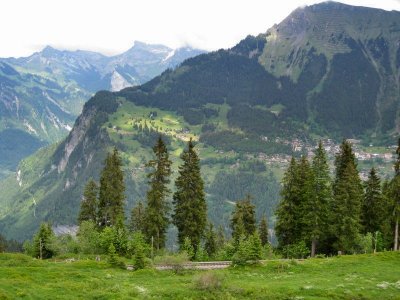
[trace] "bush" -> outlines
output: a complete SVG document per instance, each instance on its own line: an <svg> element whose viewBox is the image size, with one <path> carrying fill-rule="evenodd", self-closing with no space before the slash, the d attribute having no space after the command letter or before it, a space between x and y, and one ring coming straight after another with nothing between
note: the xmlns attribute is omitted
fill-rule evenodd
<svg viewBox="0 0 400 300"><path fill-rule="evenodd" d="M287 258L303 258L307 257L310 253L310 251L306 245L304 241L302 241L296 244L287 245L282 248L282 254Z"/></svg>
<svg viewBox="0 0 400 300"><path fill-rule="evenodd" d="M236 251L234 245L231 243L225 243L222 248L218 250L215 256L215 259L218 260L224 261L225 260L232 260L232 258Z"/></svg>
<svg viewBox="0 0 400 300"><path fill-rule="evenodd" d="M186 252L190 260L193 260L195 255L194 248L189 237L185 237L184 242L184 243L181 247L180 251L185 252Z"/></svg>
<svg viewBox="0 0 400 300"><path fill-rule="evenodd" d="M365 235L359 235L357 242L357 247L356 252L359 253L372 253L373 251L373 238L372 233L368 233Z"/></svg>
<svg viewBox="0 0 400 300"><path fill-rule="evenodd" d="M269 242L262 247L262 251L261 258L264 259L270 259L274 258L274 255L273 248Z"/></svg>
<svg viewBox="0 0 400 300"><path fill-rule="evenodd" d="M183 251L179 253L174 255L168 255L156 257L154 260L155 264L162 265L168 265L172 267L173 271L177 274L182 272L184 268L184 265L190 261L189 256L185 251Z"/></svg>
<svg viewBox="0 0 400 300"><path fill-rule="evenodd" d="M77 254L79 251L79 245L75 238L68 234L63 234L65 235L61 235L54 238L52 247L57 254L58 255L62 255L66 254L71 253Z"/></svg>
<svg viewBox="0 0 400 300"><path fill-rule="evenodd" d="M200 290L213 291L219 290L222 288L224 279L222 275L214 272L209 271L201 274L194 279L194 284L196 288Z"/></svg>
<svg viewBox="0 0 400 300"><path fill-rule="evenodd" d="M89 221L83 221L80 225L78 230L77 237L79 248L79 252L82 252L84 254L98 254L101 252L100 247L100 233L97 231L96 226L93 222ZM104 252L102 253L106 253L107 248Z"/></svg>
<svg viewBox="0 0 400 300"><path fill-rule="evenodd" d="M113 267L118 267L125 268L125 264L119 258L116 252L116 250L113 244L110 244L108 251L108 257L107 262Z"/></svg>

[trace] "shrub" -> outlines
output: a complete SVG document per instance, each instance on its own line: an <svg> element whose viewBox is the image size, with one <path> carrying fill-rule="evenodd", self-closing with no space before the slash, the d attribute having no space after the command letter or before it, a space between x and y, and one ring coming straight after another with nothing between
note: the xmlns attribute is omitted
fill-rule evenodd
<svg viewBox="0 0 400 300"><path fill-rule="evenodd" d="M185 237L184 242L184 243L181 247L180 251L186 252L190 260L193 260L195 255L193 246L192 245L191 241L189 237Z"/></svg>
<svg viewBox="0 0 400 300"><path fill-rule="evenodd" d="M162 265L168 265L172 267L173 271L177 274L182 272L184 268L184 265L190 261L188 254L184 251L174 255L168 255L157 257L155 259L155 264Z"/></svg>
<svg viewBox="0 0 400 300"><path fill-rule="evenodd" d="M120 260L116 252L116 250L113 244L110 244L108 251L108 257L107 262L113 267L118 267L125 268L125 264Z"/></svg>
<svg viewBox="0 0 400 300"><path fill-rule="evenodd" d="M79 230L77 234L77 238L79 247L79 251L85 254L98 254L101 252L100 247L100 233L97 231L96 226L93 222L89 221L82 221L79 227ZM107 249L105 249L102 253L106 253Z"/></svg>
<svg viewBox="0 0 400 300"><path fill-rule="evenodd" d="M282 248L282 254L287 258L303 258L307 257L310 253L310 251L303 240L300 242L295 244L287 245Z"/></svg>
<svg viewBox="0 0 400 300"><path fill-rule="evenodd" d="M222 288L224 279L222 275L214 272L209 271L204 273L203 273L198 276L194 279L194 284L197 289L209 291L214 291L219 290Z"/></svg>

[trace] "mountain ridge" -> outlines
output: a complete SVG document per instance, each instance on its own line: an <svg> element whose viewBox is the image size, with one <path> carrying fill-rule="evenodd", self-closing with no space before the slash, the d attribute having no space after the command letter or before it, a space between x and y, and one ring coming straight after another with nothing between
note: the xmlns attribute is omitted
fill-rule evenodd
<svg viewBox="0 0 400 300"><path fill-rule="evenodd" d="M20 159L38 149L38 146L57 141L67 135L75 119L80 112L85 101L98 90L119 90L132 85L143 83L168 68L173 68L186 58L204 51L189 48L173 49L160 45L154 45L136 42L134 46L124 53L110 57L95 52L79 50L73 51L59 50L47 45L43 50L26 57L16 58L0 58L0 139L6 143L16 145L15 151L3 152L0 148L0 157L8 157L12 160L0 159L0 172L6 170L13 171ZM29 143L15 143L12 135L7 134L6 130L13 130L17 140L21 140L26 134L30 135ZM156 52L157 48L164 50Z"/></svg>

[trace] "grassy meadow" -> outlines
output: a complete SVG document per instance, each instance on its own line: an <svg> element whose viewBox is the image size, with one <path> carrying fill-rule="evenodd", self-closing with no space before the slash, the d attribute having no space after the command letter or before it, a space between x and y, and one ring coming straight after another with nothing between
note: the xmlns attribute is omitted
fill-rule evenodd
<svg viewBox="0 0 400 300"><path fill-rule="evenodd" d="M40 261L21 254L0 254L0 299L400 299L400 253L386 252L373 255L357 255L328 258L318 258L301 261L267 261L257 266L233 267L224 270L202 271L186 270L176 274L172 271L158 271L150 268L138 271L131 271L109 267L105 260L98 262L87 259L70 262L63 260Z"/></svg>

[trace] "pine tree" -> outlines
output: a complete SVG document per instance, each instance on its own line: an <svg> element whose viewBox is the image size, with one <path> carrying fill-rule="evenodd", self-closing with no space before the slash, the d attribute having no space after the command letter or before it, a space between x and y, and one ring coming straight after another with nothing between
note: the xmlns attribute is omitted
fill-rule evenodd
<svg viewBox="0 0 400 300"><path fill-rule="evenodd" d="M194 259L196 253L192 243L189 237L185 237L183 242L181 246L180 247L180 251L185 251L188 256L190 260ZM199 246L198 243L197 246Z"/></svg>
<svg viewBox="0 0 400 300"><path fill-rule="evenodd" d="M267 219L265 214L264 214L260 222L259 227L259 233L262 246L264 246L269 243L269 238L268 240L269 235L268 230L268 224Z"/></svg>
<svg viewBox="0 0 400 300"><path fill-rule="evenodd" d="M113 244L111 243L109 246L107 253L108 255L108 263L112 266L117 266L119 263L118 257L116 251L116 250Z"/></svg>
<svg viewBox="0 0 400 300"><path fill-rule="evenodd" d="M303 222L305 225L304 232L306 236L306 240L311 240L311 257L315 257L317 243L329 234L328 221L329 206L332 198L331 180L329 174L329 168L325 151L321 141L320 141L312 162L312 173L310 173L308 182L310 185L311 191L304 200L305 200L304 207L304 217Z"/></svg>
<svg viewBox="0 0 400 300"><path fill-rule="evenodd" d="M388 249L392 248L394 243L393 234L394 230L393 229L394 221L393 216L394 218L394 196L392 188L393 184L393 179L391 180L385 180L382 185L383 208L385 217L384 216L384 221L381 225L382 240L383 246L382 244L382 249Z"/></svg>
<svg viewBox="0 0 400 300"><path fill-rule="evenodd" d="M7 247L7 241L0 233L0 253L5 252Z"/></svg>
<svg viewBox="0 0 400 300"><path fill-rule="evenodd" d="M396 150L397 158L394 166L395 172L395 177L393 178L391 186L393 205L392 204L393 210L394 230L394 250L396 251L400 249L398 241L399 239L399 231L400 209L400 137L398 140L398 146Z"/></svg>
<svg viewBox="0 0 400 300"><path fill-rule="evenodd" d="M281 199L278 205L276 212L277 219L275 227L275 231L280 247L286 246L294 243L296 239L295 234L297 222L296 216L297 204L297 168L297 163L294 157L292 157L289 165L283 176L282 182Z"/></svg>
<svg viewBox="0 0 400 300"><path fill-rule="evenodd" d="M54 234L50 224L46 223L42 223L40 226L39 230L33 239L34 255L34 257L39 257L37 258L44 259L51 258L55 253L55 252L52 246L53 246L54 240Z"/></svg>
<svg viewBox="0 0 400 300"><path fill-rule="evenodd" d="M344 140L341 146L340 151L335 160L336 172L335 181L333 187L332 220L331 219L333 232L336 241L334 243L337 250L344 252L354 252L361 228L360 220L362 199L363 199L363 190L357 169L357 165L355 159L350 143Z"/></svg>
<svg viewBox="0 0 400 300"><path fill-rule="evenodd" d="M113 152L108 154L106 159L104 168L101 173L100 181L98 219L100 227L110 226L114 225L119 218L124 218L124 208L125 194L124 196L125 189L124 178L122 168L122 162L118 150L114 148Z"/></svg>
<svg viewBox="0 0 400 300"><path fill-rule="evenodd" d="M255 211L255 206L251 202L251 196L247 195L245 199L236 202L235 210L232 214L231 222L231 226L233 234L233 236L238 237L242 233L237 233L237 225L240 219L243 224L245 237L247 237L251 235L255 232L256 228Z"/></svg>
<svg viewBox="0 0 400 300"><path fill-rule="evenodd" d="M235 247L237 248L241 239L246 239L247 236L245 227L244 226L243 218L240 214L236 214L236 218L234 222L233 223L233 219L231 223L232 235Z"/></svg>
<svg viewBox="0 0 400 300"><path fill-rule="evenodd" d="M129 227L130 231L134 232L139 231L143 233L144 232L145 224L145 209L142 202L140 201L132 208L131 213L131 218Z"/></svg>
<svg viewBox="0 0 400 300"><path fill-rule="evenodd" d="M309 177L311 173L311 169L308 162L304 157L298 162L292 157L291 161L284 175L282 182L283 186L281 192L281 200L276 211L277 219L275 229L279 244L281 248L298 242L303 239L304 231L304 202L306 198L310 196L311 191Z"/></svg>
<svg viewBox="0 0 400 300"><path fill-rule="evenodd" d="M255 232L251 235L250 235L248 240L249 246L248 260L253 261L257 261L261 259L262 251L262 243L258 232Z"/></svg>
<svg viewBox="0 0 400 300"><path fill-rule="evenodd" d="M365 234L369 232L373 234L378 231L382 233L383 232L382 228L386 220L385 203L384 198L381 191L381 186L380 179L375 170L375 168L371 168L368 179L365 183L365 191L364 200L362 206L362 217L363 233Z"/></svg>
<svg viewBox="0 0 400 300"><path fill-rule="evenodd" d="M172 162L170 161L167 149L165 144L160 136L157 141L156 145L152 148L156 158L150 161L145 165L152 170L147 176L149 179L150 188L147 194L147 203L145 217L145 233L148 239L154 238L154 247L158 249L165 247L166 231L169 224L168 216L169 207L167 201L167 197L170 192L167 186L170 182L169 177L171 174L171 166Z"/></svg>
<svg viewBox="0 0 400 300"><path fill-rule="evenodd" d="M86 185L84 190L83 199L81 203L80 211L78 219L78 224L80 224L84 221L90 221L96 224L97 222L97 200L98 188L96 182L92 179L90 179L88 183Z"/></svg>
<svg viewBox="0 0 400 300"><path fill-rule="evenodd" d="M173 196L174 209L173 222L178 227L178 241L180 245L183 245L185 237L189 237L195 252L203 235L206 224L207 216L207 208L205 198L204 183L200 173L200 162L197 154L194 149L194 145L191 139L188 143L188 148L184 150L181 156L183 163L179 168L179 175L175 182L176 190Z"/></svg>
<svg viewBox="0 0 400 300"><path fill-rule="evenodd" d="M214 231L213 224L210 222L207 227L206 229L205 236L205 243L204 247L206 252L207 252L208 257L212 257L215 253L217 249L217 246L216 235Z"/></svg>
<svg viewBox="0 0 400 300"><path fill-rule="evenodd" d="M145 266L145 243L143 235L139 232L137 232L136 234L135 232L133 239L134 239L133 244L134 242L134 264L136 269L143 269Z"/></svg>
<svg viewBox="0 0 400 300"><path fill-rule="evenodd" d="M222 226L223 225L219 225L217 230L216 239L216 246L218 250L222 249L225 243L225 235L224 230Z"/></svg>

